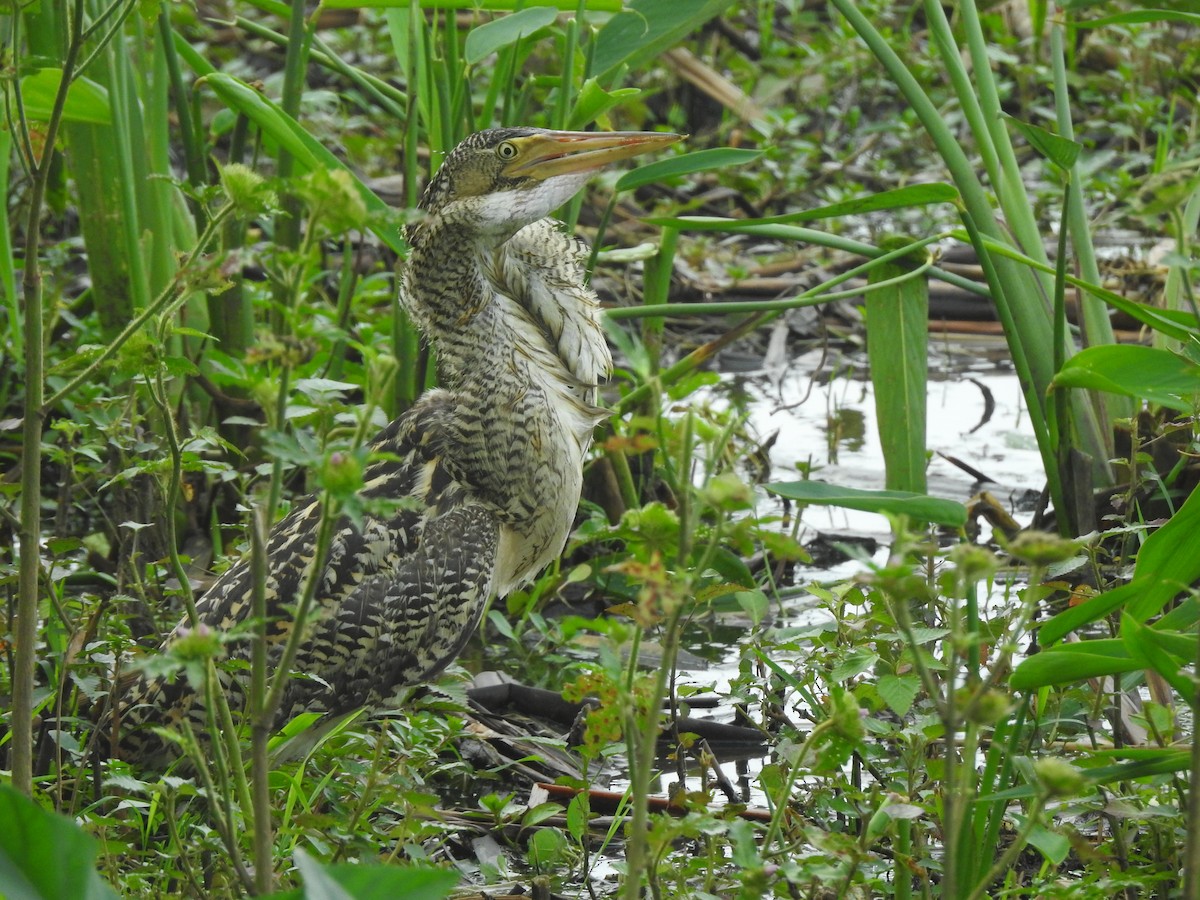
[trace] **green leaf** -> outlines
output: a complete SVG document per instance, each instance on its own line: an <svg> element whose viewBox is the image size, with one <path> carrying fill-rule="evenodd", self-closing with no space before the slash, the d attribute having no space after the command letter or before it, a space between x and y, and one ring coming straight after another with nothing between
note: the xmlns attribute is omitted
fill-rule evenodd
<svg viewBox="0 0 1200 900"><path fill-rule="evenodd" d="M1086 348L1068 359L1051 383L1057 387L1073 387L1100 390L1141 398L1184 412L1193 412L1200 389L1200 367L1171 352L1157 348L1134 345L1106 345Z"/></svg>
<svg viewBox="0 0 1200 900"><path fill-rule="evenodd" d="M273 102L240 80L220 72L205 76L198 81L212 88L225 104L245 115L282 147L292 154L299 168L309 171L320 169L340 169L349 173L354 188L358 191L371 215L370 228L388 247L398 253L404 252L404 241L393 220L393 210L385 203L333 154Z"/></svg>
<svg viewBox="0 0 1200 900"><path fill-rule="evenodd" d="M566 128L579 130L606 113L617 105L640 95L642 91L636 87L620 88L610 91L604 90L595 78L589 78L584 83L577 94Z"/></svg>
<svg viewBox="0 0 1200 900"><path fill-rule="evenodd" d="M1065 836L1051 831L1037 824L1031 831L1028 840L1029 844L1039 850L1046 859L1053 865L1060 865L1066 858L1070 850L1070 840ZM1017 816L1019 823L1023 817Z"/></svg>
<svg viewBox="0 0 1200 900"><path fill-rule="evenodd" d="M471 30L466 37L463 51L466 62L474 66L497 51L553 23L558 15L554 8L532 6L509 15L500 16Z"/></svg>
<svg viewBox="0 0 1200 900"><path fill-rule="evenodd" d="M830 679L833 683L838 684L872 669L879 660L878 654L866 649L857 649L844 655L830 673Z"/></svg>
<svg viewBox="0 0 1200 900"><path fill-rule="evenodd" d="M1091 652L1074 652L1065 647L1050 649L1045 649L1021 662L1010 677L1010 688L1019 691L1029 691L1046 686L1072 683L1095 677L1113 676L1140 669L1141 665L1123 649L1119 655ZM1086 647L1093 642L1085 642L1071 646Z"/></svg>
<svg viewBox="0 0 1200 900"><path fill-rule="evenodd" d="M655 58L676 44L684 37L724 11L733 0L631 0L622 12L612 17L600 30L595 38L592 69L602 81L610 83L623 66L634 68Z"/></svg>
<svg viewBox="0 0 1200 900"><path fill-rule="evenodd" d="M402 897L406 900L444 900L455 888L460 878L455 871L425 867L390 865L354 864L322 865L302 850L296 850L295 861L305 883L302 890L270 895L277 900L391 900Z"/></svg>
<svg viewBox="0 0 1200 900"><path fill-rule="evenodd" d="M806 504L836 506L883 514L905 515L917 520L954 527L962 527L967 522L967 510L962 504L954 501L904 491L866 490L839 486L813 480L788 483L773 483L765 485L765 489L780 496Z"/></svg>
<svg viewBox="0 0 1200 900"><path fill-rule="evenodd" d="M727 219L715 217L684 216L669 218L650 218L645 221L662 226L684 227L693 230L737 231L751 227L784 225L849 215L957 201L960 194L952 184L934 182L880 192L821 207L785 215L752 219Z"/></svg>
<svg viewBox="0 0 1200 900"><path fill-rule="evenodd" d="M1173 21L1196 25L1200 25L1200 13L1160 9L1151 9L1118 14L1091 20L1077 19L1072 21L1072 26L1080 28L1093 28L1116 25L1139 24L1164 21Z"/></svg>
<svg viewBox="0 0 1200 900"><path fill-rule="evenodd" d="M755 627L761 625L769 610L769 601L765 594L759 590L753 591L738 591L735 595L738 604L749 617Z"/></svg>
<svg viewBox="0 0 1200 900"><path fill-rule="evenodd" d="M107 89L94 81L78 75L68 88L63 109L63 121L100 125L110 125L112 120ZM61 82L62 74L61 69L45 68L20 80L21 94L26 116L31 120L46 121L50 118Z"/></svg>
<svg viewBox="0 0 1200 900"><path fill-rule="evenodd" d="M1055 165L1064 170L1070 170L1075 163L1083 146L1075 141L1063 137L1031 123L1024 122L1011 116L1006 116L1009 122L1023 135L1033 148Z"/></svg>
<svg viewBox="0 0 1200 900"><path fill-rule="evenodd" d="M1195 685L1191 678L1182 671L1184 663L1195 659L1195 637L1188 643L1186 655L1180 660L1169 649L1172 642L1160 640L1168 636L1159 633L1155 629L1142 624L1126 614L1121 617L1120 636L1131 656L1138 661L1140 668L1155 671L1175 689L1187 701L1195 695Z"/></svg>
<svg viewBox="0 0 1200 900"><path fill-rule="evenodd" d="M727 148L714 148L684 154L655 162L627 172L616 183L616 191L630 190L668 178L745 164L763 155L761 151Z"/></svg>
<svg viewBox="0 0 1200 900"><path fill-rule="evenodd" d="M94 867L98 844L69 819L46 810L7 785L0 785L0 897L13 900L116 900L117 895L100 877Z"/></svg>
<svg viewBox="0 0 1200 900"><path fill-rule="evenodd" d="M572 799L568 805L566 812L566 821L568 831L576 842L582 842L587 833L588 825L590 799L586 791L580 791Z"/></svg>
<svg viewBox="0 0 1200 900"><path fill-rule="evenodd" d="M885 675L880 678L876 685L876 690L879 696L888 706L895 713L899 716L906 716L920 688L920 678L915 675L898 676L894 675Z"/></svg>
<svg viewBox="0 0 1200 900"><path fill-rule="evenodd" d="M1139 623L1156 614L1172 599L1200 578L1200 491L1193 491L1168 522L1148 537L1138 552L1132 582L1098 595L1053 617L1041 629L1042 640L1047 644L1054 644L1075 629L1101 618L1122 607Z"/></svg>
<svg viewBox="0 0 1200 900"><path fill-rule="evenodd" d="M927 281L923 275L897 280L913 269L912 257L926 254L912 254L872 268L869 277L869 285L888 282L866 294L867 349L872 383L874 387L877 427L884 458L887 489L922 494L926 492L926 454L928 327L929 294ZM880 248L889 251L903 247L909 242L905 238L889 237L880 243Z"/></svg>

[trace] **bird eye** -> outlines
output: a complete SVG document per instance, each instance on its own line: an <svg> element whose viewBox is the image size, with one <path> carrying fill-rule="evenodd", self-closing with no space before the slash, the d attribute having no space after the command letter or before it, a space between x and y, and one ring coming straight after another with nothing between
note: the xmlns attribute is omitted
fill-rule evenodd
<svg viewBox="0 0 1200 900"><path fill-rule="evenodd" d="M497 145L495 152L499 158L506 161L514 159L518 154L518 149L515 144L509 141L505 141Z"/></svg>

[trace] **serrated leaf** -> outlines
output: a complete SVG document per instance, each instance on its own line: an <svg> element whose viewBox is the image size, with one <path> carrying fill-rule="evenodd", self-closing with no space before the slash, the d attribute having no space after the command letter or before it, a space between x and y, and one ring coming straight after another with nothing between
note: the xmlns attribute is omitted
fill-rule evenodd
<svg viewBox="0 0 1200 900"><path fill-rule="evenodd" d="M876 691L881 698L893 712L902 717L908 713L920 689L920 679L915 675L885 675L879 679L876 685Z"/></svg>
<svg viewBox="0 0 1200 900"><path fill-rule="evenodd" d="M836 684L844 682L851 678L871 670L878 661L879 657L876 653L866 650L855 650L843 657L830 673L830 681Z"/></svg>

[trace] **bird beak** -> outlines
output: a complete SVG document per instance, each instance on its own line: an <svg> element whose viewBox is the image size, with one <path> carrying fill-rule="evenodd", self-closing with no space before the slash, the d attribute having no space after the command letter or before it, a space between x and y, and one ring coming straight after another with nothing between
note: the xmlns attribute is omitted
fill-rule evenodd
<svg viewBox="0 0 1200 900"><path fill-rule="evenodd" d="M683 134L648 132L612 132L608 133L557 131L550 131L512 140L521 152L502 172L506 176L531 178L542 180L555 176L594 170L619 160L662 148L683 139Z"/></svg>

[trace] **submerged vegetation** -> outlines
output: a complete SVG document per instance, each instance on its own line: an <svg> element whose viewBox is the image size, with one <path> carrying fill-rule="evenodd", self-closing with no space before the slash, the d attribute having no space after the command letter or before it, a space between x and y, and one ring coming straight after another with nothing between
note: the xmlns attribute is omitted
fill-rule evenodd
<svg viewBox="0 0 1200 900"><path fill-rule="evenodd" d="M7 187L0 238L0 697L0 894L32 897L177 896L445 897L462 883L493 895L667 897L1200 897L1197 596L1196 404L1200 391L1200 308L1196 305L1200 18L1183 3L911 3L780 0L326 3L45 0L0 6L6 76L0 174ZM256 642L259 631L196 632L159 649L212 572L261 547L261 534L300 493L320 491L329 509L355 510L369 436L433 383L433 364L394 298L403 229L431 169L467 133L496 124L681 131L692 136L674 156L599 181L560 216L595 246L594 272L618 360L577 526L562 559L490 612L465 664L562 694L578 721L505 730L457 668L387 712L323 723L302 715L269 741L250 727L276 674L247 671L251 712L231 709L220 741L175 734L184 762L163 774L109 759L92 726L118 671L137 665L212 687L230 642ZM1030 530L982 529L967 497L928 497L925 433L930 285L949 285L994 312L1020 385L1048 485ZM819 463L779 458L748 428L745 403L717 401L712 359L740 346L760 356L768 330L792 357L817 344L871 367L886 491L823 481ZM805 514L819 504L887 515L891 547L862 557L853 577L812 576ZM865 295L865 355L828 333L800 335L797 310ZM1131 296L1096 249L1098 235L1120 229L1154 280L1154 298ZM759 301L718 296L788 266L805 271L782 295ZM712 700L737 717L738 746L695 732ZM719 656L730 676L708 679L688 654ZM947 257L969 245L979 278L969 279Z"/></svg>

